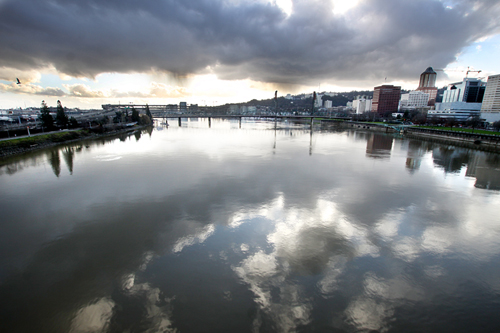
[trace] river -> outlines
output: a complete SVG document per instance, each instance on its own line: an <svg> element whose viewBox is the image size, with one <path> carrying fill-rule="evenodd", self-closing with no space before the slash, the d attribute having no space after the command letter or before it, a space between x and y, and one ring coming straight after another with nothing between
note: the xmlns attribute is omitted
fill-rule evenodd
<svg viewBox="0 0 500 333"><path fill-rule="evenodd" d="M500 330L500 215L500 155L366 131L340 130L324 126L286 122L243 121L184 119L180 128L173 118L168 128L157 122L156 129L37 151L24 155L0 159L0 332L460 332L492 332Z"/></svg>

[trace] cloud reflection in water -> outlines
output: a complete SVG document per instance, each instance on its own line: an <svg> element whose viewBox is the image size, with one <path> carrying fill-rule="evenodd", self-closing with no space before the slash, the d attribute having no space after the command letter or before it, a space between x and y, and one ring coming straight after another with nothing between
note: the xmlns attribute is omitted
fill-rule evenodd
<svg viewBox="0 0 500 333"><path fill-rule="evenodd" d="M151 135L151 153L130 154L112 163L95 163L98 156L110 156L111 143L71 155L70 176L60 170L60 161L45 170L46 159L36 158L36 162L17 161L12 171L0 173L1 188L9 188L9 194L2 193L0 203L5 219L0 243L2 266L0 292L3 327L30 329L47 326L47 331L86 331L166 330L193 331L231 329L235 331L319 331L324 327L348 332L359 330L396 331L409 325L429 331L460 326L471 328L480 321L497 324L492 314L495 293L500 289L497 277L500 247L497 209L500 199L495 189L496 160L486 153L456 151L449 153L442 147L385 138L391 159L366 157L369 136L353 132L315 132L313 153L309 156L310 132L294 131L294 136L277 132L276 154L271 153L275 138L271 129L217 131L216 121L211 130L173 128ZM444 320L432 322L428 315L442 305ZM123 142L137 149L145 140ZM206 143L206 154L194 141ZM216 148L210 148L211 137L216 136ZM59 179L53 176L53 166L57 167ZM463 319L453 317L458 312L464 313ZM27 209L23 202L37 203ZM242 141L252 149L242 150ZM479 307L468 306L478 300Z"/></svg>

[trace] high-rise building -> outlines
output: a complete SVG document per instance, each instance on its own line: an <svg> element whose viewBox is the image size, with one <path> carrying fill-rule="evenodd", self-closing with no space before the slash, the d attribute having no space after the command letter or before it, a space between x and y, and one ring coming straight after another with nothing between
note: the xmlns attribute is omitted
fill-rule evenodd
<svg viewBox="0 0 500 333"><path fill-rule="evenodd" d="M460 102L473 103L482 103L483 97L485 92L486 84L479 79L475 78L464 78L462 82L457 82L449 85L448 89L444 92L443 97L442 103Z"/></svg>
<svg viewBox="0 0 500 333"><path fill-rule="evenodd" d="M372 112L376 112L382 115L388 112L393 113L398 111L398 107L401 94L401 86L385 85L374 87L374 91L372 103Z"/></svg>
<svg viewBox="0 0 500 333"><path fill-rule="evenodd" d="M496 74L488 77L487 85L485 90L481 108L481 117L487 121L492 122L500 120L500 74Z"/></svg>
<svg viewBox="0 0 500 333"><path fill-rule="evenodd" d="M316 97L315 104L314 106L319 108L323 107L323 99L322 101L323 94L317 94Z"/></svg>
<svg viewBox="0 0 500 333"><path fill-rule="evenodd" d="M453 118L459 121L464 121L472 117L480 116L480 112L485 91L486 83L476 78L464 78L462 82L458 82L450 84L444 93L442 103L436 103L436 109L428 112L428 118L432 118L436 117L441 118Z"/></svg>
<svg viewBox="0 0 500 333"><path fill-rule="evenodd" d="M401 109L411 109L427 107L428 105L429 97L429 93L428 93L421 91L410 91L409 93L403 94L401 95L400 106Z"/></svg>
<svg viewBox="0 0 500 333"><path fill-rule="evenodd" d="M421 91L429 94L428 106L434 106L436 101L437 93L437 88L435 85L437 74L432 67L428 67L420 76L419 86L416 91Z"/></svg>
<svg viewBox="0 0 500 333"><path fill-rule="evenodd" d="M353 102L352 107L356 110L356 114L362 114L362 113L371 111L372 107L372 99L369 99L364 96L358 96Z"/></svg>

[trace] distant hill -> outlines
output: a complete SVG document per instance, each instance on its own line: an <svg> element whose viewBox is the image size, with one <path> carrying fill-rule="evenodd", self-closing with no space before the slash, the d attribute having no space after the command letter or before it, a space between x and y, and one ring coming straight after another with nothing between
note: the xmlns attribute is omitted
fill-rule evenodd
<svg viewBox="0 0 500 333"><path fill-rule="evenodd" d="M332 106L346 106L347 102L352 101L358 97L356 96L364 96L368 98L373 98L373 91L353 91L349 92L341 92L334 96L324 95L326 92L319 93L322 97L323 102L327 100L332 101ZM301 99L287 99L283 97L278 97L277 103L280 108L310 108L312 104L312 97ZM275 107L275 102L274 97L269 99L258 100L254 99L250 101L241 103L234 103L234 104L250 106L260 106Z"/></svg>

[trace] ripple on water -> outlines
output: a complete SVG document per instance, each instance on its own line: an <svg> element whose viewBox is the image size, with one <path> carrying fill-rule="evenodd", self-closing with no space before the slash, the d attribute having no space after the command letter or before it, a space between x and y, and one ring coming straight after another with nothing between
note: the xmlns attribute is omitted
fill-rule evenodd
<svg viewBox="0 0 500 333"><path fill-rule="evenodd" d="M107 154L109 155L98 155L94 157L94 159L100 162L107 162L119 160L123 157L122 156L111 154Z"/></svg>

